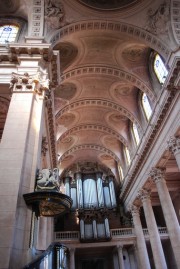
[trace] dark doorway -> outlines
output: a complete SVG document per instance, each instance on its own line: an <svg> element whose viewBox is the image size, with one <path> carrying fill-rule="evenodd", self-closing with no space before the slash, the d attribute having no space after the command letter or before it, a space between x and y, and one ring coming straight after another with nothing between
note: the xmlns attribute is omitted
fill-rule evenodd
<svg viewBox="0 0 180 269"><path fill-rule="evenodd" d="M89 260L86 260L82 261L82 264L81 269L104 269L104 260L102 259L93 259Z"/></svg>

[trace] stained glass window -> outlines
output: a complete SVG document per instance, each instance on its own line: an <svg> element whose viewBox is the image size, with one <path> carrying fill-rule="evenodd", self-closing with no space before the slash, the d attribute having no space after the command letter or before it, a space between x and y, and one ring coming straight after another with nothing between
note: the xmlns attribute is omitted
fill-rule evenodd
<svg viewBox="0 0 180 269"><path fill-rule="evenodd" d="M125 147L125 151L128 164L132 163L131 162L130 155L129 151L127 147Z"/></svg>
<svg viewBox="0 0 180 269"><path fill-rule="evenodd" d="M139 144L140 140L139 134L138 131L137 126L134 122L133 125L133 132L137 146Z"/></svg>
<svg viewBox="0 0 180 269"><path fill-rule="evenodd" d="M159 81L159 82L163 84L164 83L166 78L168 74L168 72L161 58L157 53L154 60L154 70Z"/></svg>
<svg viewBox="0 0 180 269"><path fill-rule="evenodd" d="M3 44L14 42L16 38L19 28L18 26L12 25L2 25L4 26L0 26L0 43Z"/></svg>
<svg viewBox="0 0 180 269"><path fill-rule="evenodd" d="M147 95L144 93L143 92L142 99L142 103L144 111L148 120L150 119L152 112L152 111Z"/></svg>

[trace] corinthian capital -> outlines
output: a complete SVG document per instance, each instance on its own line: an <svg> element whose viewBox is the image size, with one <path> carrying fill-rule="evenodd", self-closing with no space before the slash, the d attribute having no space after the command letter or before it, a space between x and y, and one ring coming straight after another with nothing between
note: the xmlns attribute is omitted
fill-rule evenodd
<svg viewBox="0 0 180 269"><path fill-rule="evenodd" d="M149 200L151 195L151 191L146 189L140 189L138 192L138 196L141 200L142 202L146 200Z"/></svg>
<svg viewBox="0 0 180 269"><path fill-rule="evenodd" d="M165 180L165 169L159 168L155 168L155 167L150 171L149 175L155 183L159 181Z"/></svg>
<svg viewBox="0 0 180 269"><path fill-rule="evenodd" d="M12 91L13 92L35 92L39 94L40 95L44 94L45 97L47 97L50 95L49 84L49 80L45 77L40 74L40 72L36 73L38 74L32 76L27 73L22 74L12 73L12 77L10 83L10 88Z"/></svg>
<svg viewBox="0 0 180 269"><path fill-rule="evenodd" d="M170 151L174 154L179 153L180 151L180 137L170 137L169 141L168 142L168 146Z"/></svg>
<svg viewBox="0 0 180 269"><path fill-rule="evenodd" d="M140 207L133 204L131 204L129 208L130 213L131 211L132 216L139 215L140 213Z"/></svg>

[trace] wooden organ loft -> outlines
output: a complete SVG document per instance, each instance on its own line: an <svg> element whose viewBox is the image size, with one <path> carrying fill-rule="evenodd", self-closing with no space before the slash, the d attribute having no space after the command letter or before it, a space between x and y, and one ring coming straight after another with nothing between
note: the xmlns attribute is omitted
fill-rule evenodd
<svg viewBox="0 0 180 269"><path fill-rule="evenodd" d="M79 230L80 234L80 241L83 242L110 241L111 239L110 229L121 227L131 227L131 219L125 216L122 205L117 208L117 192L114 177L110 170L102 166L101 167L94 163L89 162L85 162L80 165L74 165L64 172L61 189L68 196L70 196L73 201L73 203L70 214L61 216L55 218L55 231L57 232L61 230L75 231Z"/></svg>

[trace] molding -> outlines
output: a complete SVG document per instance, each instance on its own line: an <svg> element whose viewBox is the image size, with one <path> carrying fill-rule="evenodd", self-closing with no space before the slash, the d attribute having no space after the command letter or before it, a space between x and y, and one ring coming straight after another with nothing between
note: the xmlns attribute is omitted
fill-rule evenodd
<svg viewBox="0 0 180 269"><path fill-rule="evenodd" d="M172 0L171 3L171 24L175 40L176 40L177 44L180 44L180 18L179 20L180 16L180 2L176 0Z"/></svg>
<svg viewBox="0 0 180 269"><path fill-rule="evenodd" d="M120 160L117 156L116 154L115 154L110 150L102 146L97 145L93 144L85 144L81 145L78 145L71 148L67 151L59 158L59 162L63 161L64 159L64 158L73 153L80 150L94 150L102 152L112 157L115 161L120 162Z"/></svg>
<svg viewBox="0 0 180 269"><path fill-rule="evenodd" d="M29 25L28 33L28 37L41 37L43 36L44 20L44 4L45 6L44 0L32 0L32 4L30 12L28 21Z"/></svg>
<svg viewBox="0 0 180 269"><path fill-rule="evenodd" d="M63 37L82 31L88 31L86 30L92 31L96 30L96 31L100 30L104 32L105 31L111 31L116 32L120 34L125 34L128 36L133 37L148 45L148 46L152 48L164 57L165 59L169 57L170 51L167 45L162 41L154 35L138 27L131 25L128 24L111 21L101 20L89 20L91 21L86 21L76 22L66 26L62 28L58 31L50 38L50 42L54 46L63 40Z"/></svg>
<svg viewBox="0 0 180 269"><path fill-rule="evenodd" d="M119 140L126 146L128 145L127 141L119 134L115 131L108 127L102 125L88 124L84 124L77 126L73 127L61 135L57 142L60 141L60 142L68 136L73 134L74 133L85 130L90 130L104 132L113 136Z"/></svg>
<svg viewBox="0 0 180 269"><path fill-rule="evenodd" d="M138 88L143 92L147 94L151 101L154 102L155 100L155 96L151 89L139 78L136 76L128 72L126 72L122 70L109 67L101 66L86 66L78 68L69 71L65 73L61 76L62 81L68 80L69 79L73 77L76 77L86 75L102 75L115 77L127 81L132 84Z"/></svg>

